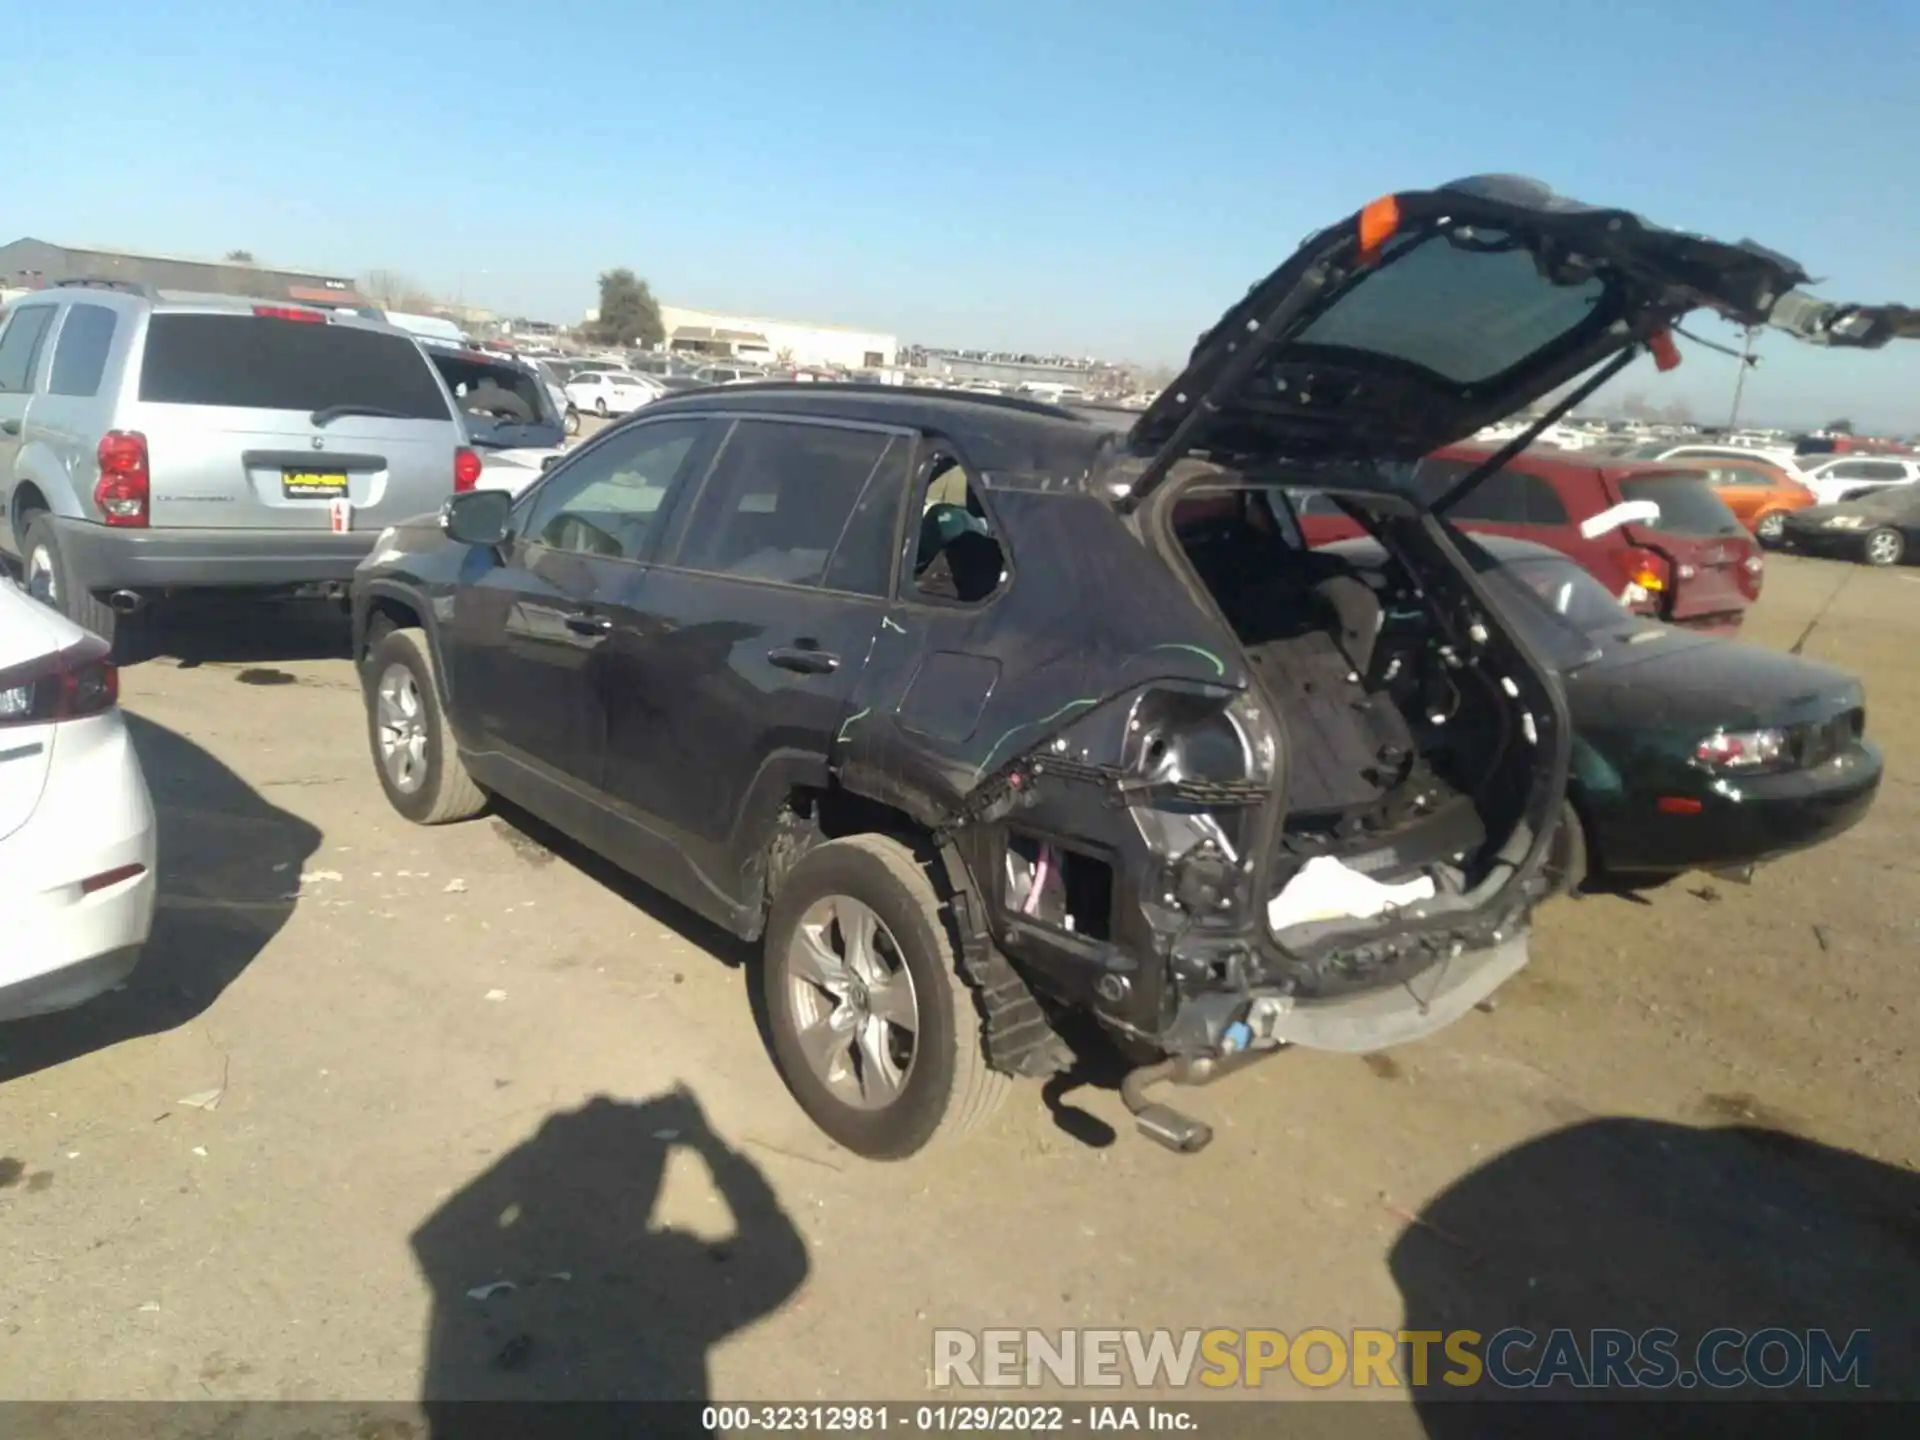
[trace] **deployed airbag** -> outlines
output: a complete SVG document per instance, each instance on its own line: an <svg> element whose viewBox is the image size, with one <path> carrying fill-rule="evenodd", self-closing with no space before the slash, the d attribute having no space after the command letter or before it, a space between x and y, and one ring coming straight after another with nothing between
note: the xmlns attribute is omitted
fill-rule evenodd
<svg viewBox="0 0 1920 1440"><path fill-rule="evenodd" d="M1433 880L1425 875L1398 885L1383 884L1329 856L1311 858L1268 905L1268 924L1275 933L1304 923L1351 918L1368 920L1389 910L1431 898L1437 893Z"/></svg>

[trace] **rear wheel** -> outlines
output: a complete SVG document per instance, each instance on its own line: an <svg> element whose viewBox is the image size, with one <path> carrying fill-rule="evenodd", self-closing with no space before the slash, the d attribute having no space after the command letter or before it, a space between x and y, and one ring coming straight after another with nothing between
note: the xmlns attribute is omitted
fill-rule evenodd
<svg viewBox="0 0 1920 1440"><path fill-rule="evenodd" d="M382 786L395 811L419 824L434 825L468 818L483 810L487 797L466 772L439 701L432 655L424 631L412 627L388 631L373 647L364 670L371 755Z"/></svg>
<svg viewBox="0 0 1920 1440"><path fill-rule="evenodd" d="M1761 544L1770 547L1779 545L1784 540L1786 512L1776 511L1763 515L1756 524L1754 534Z"/></svg>
<svg viewBox="0 0 1920 1440"><path fill-rule="evenodd" d="M818 1126L836 1142L869 1159L905 1159L934 1141L967 1133L994 1111L1009 1085L1008 1077L987 1066L979 1005L963 976L934 885L910 849L891 837L866 833L826 843L806 854L781 886L768 920L762 978L774 1060L793 1096Z"/></svg>
<svg viewBox="0 0 1920 1440"><path fill-rule="evenodd" d="M1863 554L1866 564L1883 567L1895 565L1903 559L1906 544L1904 536L1898 529L1882 526L1871 531L1864 537Z"/></svg>
<svg viewBox="0 0 1920 1440"><path fill-rule="evenodd" d="M100 599L72 569L60 545L52 517L43 512L29 521L23 539L22 585L28 594L98 636L112 648L115 660L124 663L135 659L141 627Z"/></svg>

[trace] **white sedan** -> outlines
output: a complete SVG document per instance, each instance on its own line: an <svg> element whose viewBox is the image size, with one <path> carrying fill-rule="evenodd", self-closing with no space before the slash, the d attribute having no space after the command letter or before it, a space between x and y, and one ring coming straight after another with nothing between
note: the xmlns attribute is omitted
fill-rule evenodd
<svg viewBox="0 0 1920 1440"><path fill-rule="evenodd" d="M121 983L131 973L150 934L156 899L156 823L150 795L118 703L117 673L98 639L0 577L0 926L0 1021L70 1009Z"/></svg>
<svg viewBox="0 0 1920 1440"><path fill-rule="evenodd" d="M603 417L629 413L660 397L664 389L648 377L621 371L590 371L576 375L564 386L568 403L579 411L595 413Z"/></svg>

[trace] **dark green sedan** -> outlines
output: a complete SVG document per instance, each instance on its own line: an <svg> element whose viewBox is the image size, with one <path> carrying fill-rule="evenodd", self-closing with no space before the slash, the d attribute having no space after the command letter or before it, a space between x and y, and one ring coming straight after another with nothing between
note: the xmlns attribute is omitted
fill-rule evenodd
<svg viewBox="0 0 1920 1440"><path fill-rule="evenodd" d="M1552 867L1562 891L1642 889L1692 869L1744 877L1759 863L1825 842L1851 828L1867 813L1882 781L1882 753L1865 735L1865 698L1860 680L1838 669L1781 651L1662 625L1630 613L1594 578L1557 550L1498 536L1459 537L1512 618L1561 679L1575 726L1567 807ZM1328 546L1364 567L1380 549L1369 540Z"/></svg>

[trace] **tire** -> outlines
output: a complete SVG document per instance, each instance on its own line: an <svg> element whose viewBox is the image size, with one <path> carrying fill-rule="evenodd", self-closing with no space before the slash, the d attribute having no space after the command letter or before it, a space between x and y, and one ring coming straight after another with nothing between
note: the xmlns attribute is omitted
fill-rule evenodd
<svg viewBox="0 0 1920 1440"><path fill-rule="evenodd" d="M1906 542L1902 532L1894 527L1882 526L1867 533L1862 540L1862 557L1866 564L1878 567L1889 567L1899 564L1904 557Z"/></svg>
<svg viewBox="0 0 1920 1440"><path fill-rule="evenodd" d="M824 843L801 859L778 891L769 917L761 979L774 1062L801 1109L834 1141L869 1160L896 1160L968 1133L993 1114L1010 1086L1010 1077L988 1068L979 999L963 976L938 893L910 848L889 836L864 834ZM909 1046L902 1027L865 1008L884 994L913 1022ZM860 910L874 923L877 944L848 946L841 926L861 927ZM844 989L836 1000L826 984L845 985L849 976L860 982L852 999ZM838 981L813 978L829 972L834 961L840 965ZM852 1012L851 1028L828 1020ZM816 942L802 932L818 926ZM868 1058L877 1048L885 1063Z"/></svg>
<svg viewBox="0 0 1920 1440"><path fill-rule="evenodd" d="M1550 897L1579 896L1588 878L1590 866L1585 830L1581 817L1571 801L1563 801L1560 821L1550 845L1545 866L1550 886Z"/></svg>
<svg viewBox="0 0 1920 1440"><path fill-rule="evenodd" d="M94 593L83 576L75 574L65 557L51 515L41 512L27 524L22 547L22 587L30 595L96 635L109 646L116 663L126 664L143 657L139 652L144 627L135 622L134 617L121 615Z"/></svg>
<svg viewBox="0 0 1920 1440"><path fill-rule="evenodd" d="M1778 547L1784 541L1786 512L1776 511L1761 516L1756 524L1754 532L1756 538L1762 546L1769 548Z"/></svg>
<svg viewBox="0 0 1920 1440"><path fill-rule="evenodd" d="M582 416L577 408L569 403L564 419L564 433L570 437L578 437L582 424Z"/></svg>
<svg viewBox="0 0 1920 1440"><path fill-rule="evenodd" d="M610 413L607 402L603 396L595 400L594 405L596 413L603 420L609 417Z"/></svg>
<svg viewBox="0 0 1920 1440"><path fill-rule="evenodd" d="M391 805L400 815L421 825L436 825L470 818L486 807L486 796L466 772L440 702L433 657L423 629L413 627L390 630L374 644L363 669L370 752L376 773ZM394 733L401 724L413 727L407 734Z"/></svg>

